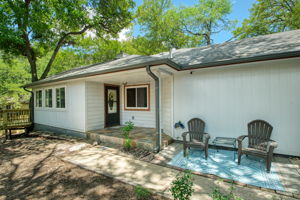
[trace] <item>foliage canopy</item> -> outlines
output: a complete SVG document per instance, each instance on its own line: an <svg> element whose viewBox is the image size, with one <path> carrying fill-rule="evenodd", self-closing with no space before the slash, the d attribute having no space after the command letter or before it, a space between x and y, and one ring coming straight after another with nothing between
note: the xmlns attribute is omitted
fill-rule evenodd
<svg viewBox="0 0 300 200"><path fill-rule="evenodd" d="M132 13L131 9L135 6L133 0L112 0L108 1L94 0L50 0L52 1L44 0L35 1L29 0L8 0L0 2L0 47L6 55L25 56L30 64L31 79L34 81L45 78L48 74L58 52L61 47L76 43L76 36L81 35L89 30L93 30L98 37L116 37L118 32L120 31L130 23L132 18ZM51 56L45 66L41 66L43 69L40 76L38 76L37 58L44 56L51 50Z"/></svg>
<svg viewBox="0 0 300 200"><path fill-rule="evenodd" d="M244 20L241 27L239 27L233 32L235 36L241 39L244 38L251 37L268 34L290 30L296 29L300 29L300 0L257 0L257 3L253 4L253 6L250 10L250 17Z"/></svg>

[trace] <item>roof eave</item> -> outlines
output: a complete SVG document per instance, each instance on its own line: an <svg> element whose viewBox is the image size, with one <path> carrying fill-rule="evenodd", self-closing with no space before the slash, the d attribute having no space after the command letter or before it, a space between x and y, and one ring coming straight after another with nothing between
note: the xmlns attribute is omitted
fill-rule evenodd
<svg viewBox="0 0 300 200"><path fill-rule="evenodd" d="M256 62L273 60L282 59L292 58L296 57L300 57L300 51L294 51L292 52L288 52L277 54L269 54L260 56L248 57L244 58L240 58L228 60L213 62L198 64L185 66L184 65L182 70L187 70L203 68L215 67L219 67L229 65L241 64L246 63Z"/></svg>
<svg viewBox="0 0 300 200"><path fill-rule="evenodd" d="M222 66L239 64L255 62L273 60L291 58L296 57L300 57L300 51L294 51L292 52L288 52L276 54L270 54L259 56L250 57L219 61L192 65L185 66L181 66L171 60L167 58L136 64L123 67L115 69L110 69L99 72L93 72L66 77L53 80L42 80L28 84L27 84L22 87L28 88L40 85L52 83L60 81L72 80L75 79L98 75L123 71L136 69L145 67L149 65L152 66L165 64L173 68L178 71L187 70L197 69L201 68L218 67Z"/></svg>
<svg viewBox="0 0 300 200"><path fill-rule="evenodd" d="M162 59L141 63L113 69L104 70L100 72L93 72L82 74L66 77L61 78L52 80L42 80L35 82L27 84L21 87L23 87L28 88L40 85L52 83L56 82L61 81L71 80L81 78L92 76L100 75L109 73L113 73L123 71L136 69L141 68L143 68L149 65L152 66L158 65L162 65L164 64L169 66L178 71L179 71L182 69L180 65L177 64L169 59L165 58L167 59Z"/></svg>

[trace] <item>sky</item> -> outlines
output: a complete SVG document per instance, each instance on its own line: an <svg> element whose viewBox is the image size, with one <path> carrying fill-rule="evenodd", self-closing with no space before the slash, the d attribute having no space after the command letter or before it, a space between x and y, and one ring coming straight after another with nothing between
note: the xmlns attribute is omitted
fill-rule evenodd
<svg viewBox="0 0 300 200"><path fill-rule="evenodd" d="M243 20L249 17L249 10L252 6L252 5L257 0L232 0L232 5L233 5L232 9L232 13L228 16L228 18L234 20L234 19L238 20L238 22L237 26L240 26ZM213 36L213 43L218 44L216 43L221 43L225 42L231 38L232 36L231 32L225 31L223 31ZM174 5L179 6L191 6L198 2L198 0L173 0ZM134 27L134 30L133 35L136 36L140 34L139 29L138 27ZM143 0L135 0L136 4L136 6L138 6L142 4Z"/></svg>

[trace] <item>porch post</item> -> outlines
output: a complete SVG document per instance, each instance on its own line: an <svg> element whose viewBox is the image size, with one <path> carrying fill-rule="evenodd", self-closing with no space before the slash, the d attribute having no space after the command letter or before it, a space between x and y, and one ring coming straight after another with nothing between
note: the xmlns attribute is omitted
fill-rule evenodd
<svg viewBox="0 0 300 200"><path fill-rule="evenodd" d="M151 70L149 65L147 65L146 68L147 73L154 79L155 83L155 107L156 125L156 147L155 152L159 152L160 150L160 116L160 100L159 83L159 79Z"/></svg>

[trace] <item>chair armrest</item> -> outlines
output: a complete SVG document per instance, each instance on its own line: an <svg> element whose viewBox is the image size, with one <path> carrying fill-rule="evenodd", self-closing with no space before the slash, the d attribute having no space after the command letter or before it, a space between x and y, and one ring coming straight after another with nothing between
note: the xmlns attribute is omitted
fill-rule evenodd
<svg viewBox="0 0 300 200"><path fill-rule="evenodd" d="M239 136L237 139L238 143L238 151L241 152L242 150L242 141L247 137L249 136L247 135L241 135L243 136Z"/></svg>
<svg viewBox="0 0 300 200"><path fill-rule="evenodd" d="M274 149L278 147L278 143L276 141L270 140L268 142L267 148L267 152L271 153L275 150Z"/></svg>
<svg viewBox="0 0 300 200"><path fill-rule="evenodd" d="M243 136L239 136L237 139L238 142L242 142L247 136L248 138L248 135L241 135Z"/></svg>
<svg viewBox="0 0 300 200"><path fill-rule="evenodd" d="M278 147L278 143L276 141L270 140L269 143L269 147L276 148Z"/></svg>
<svg viewBox="0 0 300 200"><path fill-rule="evenodd" d="M187 142L186 137L189 133L190 132L184 132L183 134L182 132L183 141L186 142L186 140Z"/></svg>
<svg viewBox="0 0 300 200"><path fill-rule="evenodd" d="M189 135L189 132L188 132L184 132L183 134L182 132L182 137L186 137L188 133Z"/></svg>
<svg viewBox="0 0 300 200"><path fill-rule="evenodd" d="M210 135L208 133L204 133L203 136L203 142L206 144L208 144L209 138L210 140Z"/></svg>
<svg viewBox="0 0 300 200"><path fill-rule="evenodd" d="M268 158L269 156L271 160L273 153L274 149L278 147L278 143L276 142L277 141L269 140L267 148Z"/></svg>
<svg viewBox="0 0 300 200"><path fill-rule="evenodd" d="M203 135L203 139L204 138L210 139L210 135L208 133L204 133Z"/></svg>

